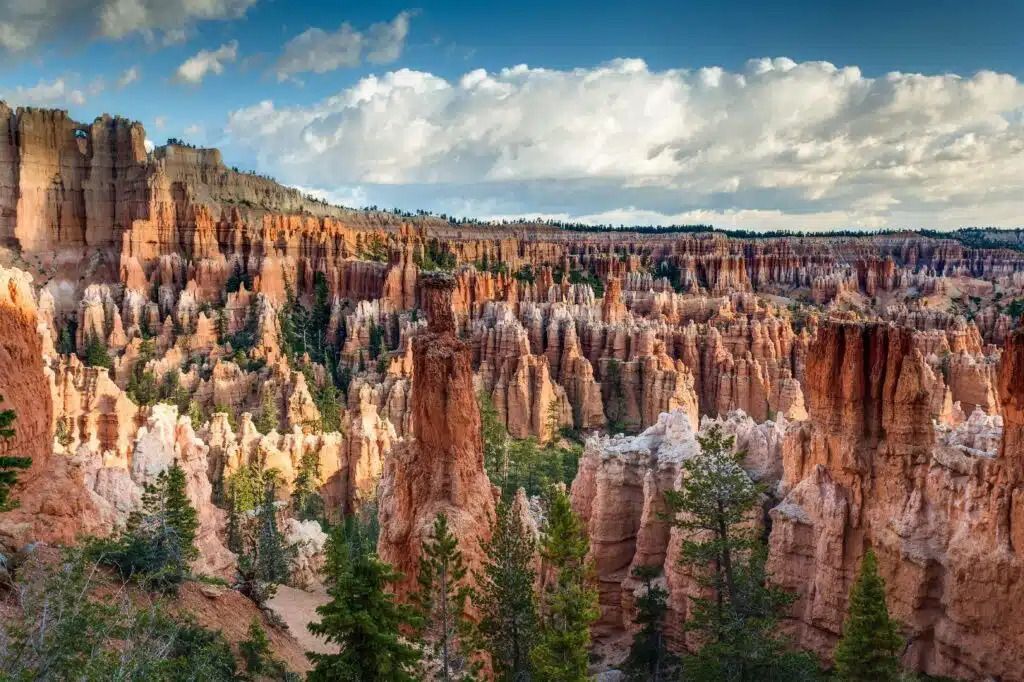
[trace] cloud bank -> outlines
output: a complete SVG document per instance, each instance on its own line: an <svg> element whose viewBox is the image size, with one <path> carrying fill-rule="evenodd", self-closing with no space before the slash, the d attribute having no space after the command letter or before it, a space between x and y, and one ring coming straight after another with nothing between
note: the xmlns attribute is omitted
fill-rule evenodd
<svg viewBox="0 0 1024 682"><path fill-rule="evenodd" d="M984 71L969 77L892 73L876 78L865 77L858 68L777 58L752 60L739 72L717 68L653 71L642 60L618 60L592 68L562 71L518 66L495 72L471 71L456 81L405 69L367 78L331 97L308 106L280 107L270 100L230 113L227 130L233 144L257 159L260 169L291 183L329 190L358 187L377 203L486 215L618 216L622 222L670 222L689 215L722 215L756 228L809 221L806 227L903 225L1014 224L1024 223L1024 86L1012 76Z"/></svg>

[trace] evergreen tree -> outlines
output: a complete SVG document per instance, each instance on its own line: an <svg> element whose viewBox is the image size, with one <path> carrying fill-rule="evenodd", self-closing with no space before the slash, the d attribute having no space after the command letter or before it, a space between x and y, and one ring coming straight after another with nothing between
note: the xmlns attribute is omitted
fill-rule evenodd
<svg viewBox="0 0 1024 682"><path fill-rule="evenodd" d="M147 486L142 501L142 510L131 515L124 533L113 541L98 543L95 549L99 552L101 561L115 566L124 578L139 577L146 586L173 591L188 576L190 564L199 556L194 543L198 526L198 516L186 493L186 480L184 471L176 462L158 475L156 482Z"/></svg>
<svg viewBox="0 0 1024 682"><path fill-rule="evenodd" d="M77 331L77 320L73 317L68 317L61 326L61 328L57 343L57 351L62 355L69 355L75 352L76 348L75 339Z"/></svg>
<svg viewBox="0 0 1024 682"><path fill-rule="evenodd" d="M606 365L606 379L604 383L609 387L609 397L606 402L606 411L609 421L608 428L610 433L617 433L625 431L627 426L626 421L625 394L622 384L621 364L619 360L611 358Z"/></svg>
<svg viewBox="0 0 1024 682"><path fill-rule="evenodd" d="M314 340L314 347L315 353L311 354L315 362L324 362L328 348L327 339L331 310L328 284L326 276L322 271L316 271L314 278L314 299L310 322Z"/></svg>
<svg viewBox="0 0 1024 682"><path fill-rule="evenodd" d="M196 400L190 400L188 404L187 413L191 421L194 430L198 430L204 421L202 410L199 404Z"/></svg>
<svg viewBox="0 0 1024 682"><path fill-rule="evenodd" d="M636 615L633 622L641 627L635 635L630 652L625 665L631 679L658 682L669 678L672 661L665 645L664 636L664 617L668 610L667 598L669 592L653 582L661 574L661 568L656 565L635 567L632 575L643 583L642 592L635 600Z"/></svg>
<svg viewBox="0 0 1024 682"><path fill-rule="evenodd" d="M378 359L384 348L384 329L375 323L374 319L370 321L368 348L368 354L371 359Z"/></svg>
<svg viewBox="0 0 1024 682"><path fill-rule="evenodd" d="M540 553L546 568L553 572L555 578L544 589L541 596L540 627L537 642L530 655L538 679L560 682L581 682L587 679L588 651L590 643L589 625L598 618L597 593L590 584L591 570L586 558L589 548L588 540L579 518L572 511L568 496L562 487L551 487L547 503L547 514L540 544Z"/></svg>
<svg viewBox="0 0 1024 682"><path fill-rule="evenodd" d="M262 470L254 463L235 471L227 480L226 493L228 512L227 545L237 555L238 589L256 603L262 605L275 594L278 584L286 582L289 576L293 549L286 544L277 523L276 489L278 473L276 469Z"/></svg>
<svg viewBox="0 0 1024 682"><path fill-rule="evenodd" d="M258 618L254 617L247 631L247 639L239 643L239 651L246 674L242 679L263 680L286 680L288 674L284 664L273 655L270 646L270 641Z"/></svg>
<svg viewBox="0 0 1024 682"><path fill-rule="evenodd" d="M258 518L259 530L257 545L256 577L265 583L280 584L287 582L290 571L290 552L277 525L277 510L275 497L276 485L275 477L271 477L265 484L264 495Z"/></svg>
<svg viewBox="0 0 1024 682"><path fill-rule="evenodd" d="M113 362L106 345L98 336L90 334L83 350L83 362L88 366L95 367L112 368Z"/></svg>
<svg viewBox="0 0 1024 682"><path fill-rule="evenodd" d="M31 465L31 458L13 455L0 455L0 511L10 510L15 504L10 498L10 491L18 479L18 471L26 469ZM0 440L8 441L14 437L15 433L13 425L17 414L11 409L0 410ZM4 396L0 396L1 403Z"/></svg>
<svg viewBox="0 0 1024 682"><path fill-rule="evenodd" d="M530 531L524 526L515 506L501 500L497 507L497 514L492 526L491 538L483 547L486 557L481 573L477 574L475 600L480 612L480 619L476 629L476 636L481 648L490 654L496 678L502 682L516 682L530 679L532 670L530 652L534 646L538 625L537 605L534 591L535 571L533 566L535 543Z"/></svg>
<svg viewBox="0 0 1024 682"><path fill-rule="evenodd" d="M478 401L481 419L481 432L483 444L484 462L485 469L492 484L498 486L505 494L509 473L509 439L507 431L499 416L491 398L486 391L481 390L478 395Z"/></svg>
<svg viewBox="0 0 1024 682"><path fill-rule="evenodd" d="M310 682L410 682L417 679L416 670L419 659L418 649L402 639L399 629L412 623L415 617L410 606L397 603L386 587L400 577L389 564L384 563L375 555L364 530L350 516L344 525L335 526L328 541L325 574L330 602L316 608L320 620L307 626L310 632L339 647L338 652L329 654L306 652L314 667L306 679Z"/></svg>
<svg viewBox="0 0 1024 682"><path fill-rule="evenodd" d="M139 348L139 353L127 384L126 391L130 398L140 406L146 406L155 404L159 397L156 375L150 370L146 370L146 365L155 356L155 346L152 340L143 340Z"/></svg>
<svg viewBox="0 0 1024 682"><path fill-rule="evenodd" d="M275 430L279 429L280 424L279 409L276 397L272 389L265 387L261 403L260 410L253 421L254 427L261 433L265 435Z"/></svg>
<svg viewBox="0 0 1024 682"><path fill-rule="evenodd" d="M878 573L876 557L870 548L863 557L858 577L851 591L843 635L835 649L835 669L838 679L848 682L884 682L900 680L900 669L898 653L902 641L897 630L897 623L890 618L886 604L884 581Z"/></svg>
<svg viewBox="0 0 1024 682"><path fill-rule="evenodd" d="M326 521L324 503L319 493L320 479L320 464L318 454L314 451L307 451L302 455L293 485L291 504L294 516L301 521L315 520L324 525Z"/></svg>
<svg viewBox="0 0 1024 682"><path fill-rule="evenodd" d="M419 589L414 596L414 602L418 610L420 639L432 650L440 666L438 677L446 682L466 679L470 668L469 657L464 645L464 639L469 623L466 617L465 609L470 593L465 581L467 571L457 540L450 532L446 515L439 513L434 521L432 536L422 547L418 578Z"/></svg>
<svg viewBox="0 0 1024 682"><path fill-rule="evenodd" d="M697 654L683 660L688 679L740 681L764 679L783 680L813 679L818 672L810 656L788 651L783 640L776 634L778 617L793 600L793 596L769 584L765 570L767 547L748 522L758 510L761 492L739 465L746 453L733 451L734 439L716 426L697 438L702 452L684 463L685 475L681 490L666 492L666 501L675 525L684 531L681 561L699 575L701 584L711 592L712 598L694 598L687 628L699 632L706 643Z"/></svg>

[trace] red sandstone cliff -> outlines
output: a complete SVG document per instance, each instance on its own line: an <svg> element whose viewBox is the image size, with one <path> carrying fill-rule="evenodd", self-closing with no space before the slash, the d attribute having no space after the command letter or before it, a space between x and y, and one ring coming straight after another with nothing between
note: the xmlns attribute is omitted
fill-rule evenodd
<svg viewBox="0 0 1024 682"><path fill-rule="evenodd" d="M396 447L386 462L379 493L381 531L378 550L382 559L394 565L405 577L395 590L403 595L414 587L422 542L427 537L436 514L445 514L470 568L478 567L482 561L480 543L488 538L494 513L494 492L484 470L479 414L472 382L471 352L468 346L457 338L451 300L455 282L450 277L434 276L423 280L423 304L429 320L428 328L413 339L413 384L412 417L414 438L402 447Z"/></svg>
<svg viewBox="0 0 1024 682"><path fill-rule="evenodd" d="M0 442L0 453L32 457L31 468L22 474L13 494L20 507L0 515L0 541L15 548L33 541L72 541L80 531L102 529L105 520L81 484L81 473L64 457L53 454L53 423L54 413L51 397L52 374L44 367L36 306L30 287L30 277L19 271L0 268L0 394L4 399L3 407L13 409L17 414L14 437L8 442Z"/></svg>
<svg viewBox="0 0 1024 682"><path fill-rule="evenodd" d="M830 323L822 328L808 355L808 421L791 426L784 447L784 485L789 494L772 512L769 568L776 580L801 596L794 608L793 629L800 643L828 657L841 629L848 591L865 548L874 547L887 587L889 606L908 642L903 662L931 674L970 677L993 675L1009 679L1024 678L1024 620L1015 606L1024 598L1022 546L1024 517L1021 490L1021 396L1024 338L1019 334L1008 343L1000 375L1000 392L1007 432L999 456L992 458L935 447L929 396L936 377L915 347L912 331L891 326Z"/></svg>

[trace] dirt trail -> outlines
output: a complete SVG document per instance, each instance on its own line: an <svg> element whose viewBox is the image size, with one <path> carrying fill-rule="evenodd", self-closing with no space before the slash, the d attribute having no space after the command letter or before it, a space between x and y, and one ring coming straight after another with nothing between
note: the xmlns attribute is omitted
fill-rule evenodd
<svg viewBox="0 0 1024 682"><path fill-rule="evenodd" d="M312 592L281 585L272 599L267 602L268 607L284 620L293 636L305 650L321 653L330 653L337 650L308 631L307 626L310 622L320 620L314 609L330 600L322 588Z"/></svg>

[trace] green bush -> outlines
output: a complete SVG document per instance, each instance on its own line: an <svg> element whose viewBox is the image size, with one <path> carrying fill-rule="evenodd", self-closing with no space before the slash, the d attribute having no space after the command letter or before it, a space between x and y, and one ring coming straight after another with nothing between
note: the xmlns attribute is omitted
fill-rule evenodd
<svg viewBox="0 0 1024 682"><path fill-rule="evenodd" d="M69 548L56 563L33 557L20 567L13 595L14 607L0 621L0 679L58 682L65 680L152 680L158 682L198 681L223 682L238 679L230 646L221 634L169 616L163 601L135 600L123 590L105 590L105 578L90 553L82 548Z"/></svg>

